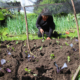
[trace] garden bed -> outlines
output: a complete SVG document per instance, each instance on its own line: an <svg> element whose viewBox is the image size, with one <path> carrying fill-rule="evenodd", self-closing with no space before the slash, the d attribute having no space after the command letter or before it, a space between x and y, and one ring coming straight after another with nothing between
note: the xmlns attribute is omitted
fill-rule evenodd
<svg viewBox="0 0 80 80"><path fill-rule="evenodd" d="M5 41L1 42L0 51L0 60L3 59L7 60L6 61L6 63L2 65L5 69L8 68L12 71L9 73L4 70L4 75L0 74L0 80L71 80L78 67L80 63L79 53L79 49L78 42L76 38L70 39L72 38L67 38L65 39L61 38L59 39L55 39L42 41L42 39L38 40L34 40L30 41L30 45L32 53L38 57L29 58L29 56L32 56L29 53L29 51L26 44L26 41ZM67 68L65 68L59 73L56 72L56 68L57 69L55 65L54 64L55 61L59 67L62 67L65 62L67 64ZM51 56L49 55L54 54L54 58L50 58ZM10 56L7 51L7 49L11 54ZM73 45L73 47L70 46L71 42ZM1 74L1 70L0 72ZM68 58L69 57L71 58Z"/></svg>

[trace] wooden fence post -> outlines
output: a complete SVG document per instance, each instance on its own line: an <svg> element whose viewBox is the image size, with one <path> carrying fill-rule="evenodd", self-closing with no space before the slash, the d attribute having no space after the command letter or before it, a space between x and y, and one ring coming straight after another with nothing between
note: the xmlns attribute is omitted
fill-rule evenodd
<svg viewBox="0 0 80 80"><path fill-rule="evenodd" d="M71 0L74 12L75 19L76 23L78 36L79 46L79 58L80 56L80 40L79 31L78 20L77 22L76 12L73 0Z"/></svg>

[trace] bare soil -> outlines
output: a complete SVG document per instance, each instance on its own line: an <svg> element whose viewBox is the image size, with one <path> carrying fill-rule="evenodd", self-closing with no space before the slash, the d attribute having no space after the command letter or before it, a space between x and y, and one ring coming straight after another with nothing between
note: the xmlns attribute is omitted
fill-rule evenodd
<svg viewBox="0 0 80 80"><path fill-rule="evenodd" d="M76 70L78 67L80 63L79 52L79 48L78 43L79 45L78 41L75 41L76 38L72 39L68 38L64 39L63 38L57 39L58 38L50 40L44 40L46 41L42 42L42 39L38 40L34 40L30 41L30 45L32 53L37 56L34 58L28 58L27 54L28 55L29 53L31 57L31 55L28 49L27 44L27 42L25 41L18 41L18 44L16 44L16 41L3 41L1 42L0 51L0 60L3 59L7 60L6 61L6 63L2 65L4 73L3 74L0 70L0 80L71 80L73 75L76 71ZM60 73L57 73L56 70L57 69L55 65L54 64L55 61L59 67L62 67L64 63L66 63L68 67L63 69ZM54 59L50 59L50 55L51 53L54 54L55 58ZM11 69L11 73L6 72L5 68L7 68ZM30 73L29 74L26 70L25 72L25 68L29 69L27 70L31 69ZM68 56L70 56L70 62L68 62L67 57ZM73 48L70 46L71 42L73 44ZM10 53L11 51L11 55L8 54L7 49ZM67 45L66 46L65 42L68 42L66 43L70 45ZM8 49L7 45L11 46ZM72 50L74 49L72 48L77 49L76 51ZM35 73L38 76L34 76ZM41 51L40 48L40 47L42 47ZM12 48L13 46L14 50ZM58 42L59 40L59 44ZM26 45L24 45L25 43ZM25 52L26 51L28 52Z"/></svg>

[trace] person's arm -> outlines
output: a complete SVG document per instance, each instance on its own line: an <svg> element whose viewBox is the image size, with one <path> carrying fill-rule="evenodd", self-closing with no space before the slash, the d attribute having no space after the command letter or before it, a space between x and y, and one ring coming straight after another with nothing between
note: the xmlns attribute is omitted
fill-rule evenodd
<svg viewBox="0 0 80 80"><path fill-rule="evenodd" d="M51 35L53 31L55 28L55 23L53 22L53 18L54 17L50 16L49 21L49 32L48 37L52 38L51 37Z"/></svg>
<svg viewBox="0 0 80 80"><path fill-rule="evenodd" d="M41 17L41 15L39 15L37 20L36 23L36 27L39 29L41 29L40 23Z"/></svg>

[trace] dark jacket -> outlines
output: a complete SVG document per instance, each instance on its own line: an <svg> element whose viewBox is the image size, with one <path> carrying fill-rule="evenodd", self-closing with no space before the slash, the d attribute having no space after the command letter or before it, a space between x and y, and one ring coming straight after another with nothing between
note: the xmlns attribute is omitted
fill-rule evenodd
<svg viewBox="0 0 80 80"><path fill-rule="evenodd" d="M41 14L40 14L37 20L36 25L38 29L42 28L43 30L49 32L48 38L49 37L51 37L51 35L54 29L55 29L55 25L53 21L53 17L51 16L50 15L46 21L43 21Z"/></svg>

